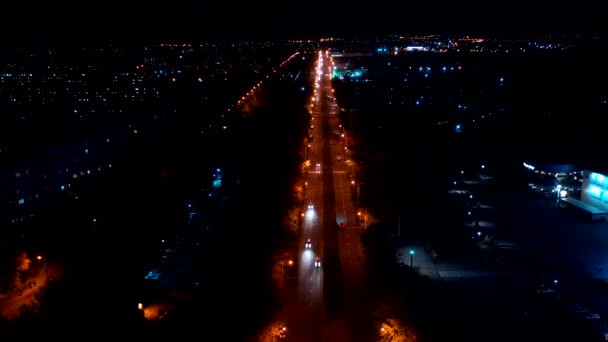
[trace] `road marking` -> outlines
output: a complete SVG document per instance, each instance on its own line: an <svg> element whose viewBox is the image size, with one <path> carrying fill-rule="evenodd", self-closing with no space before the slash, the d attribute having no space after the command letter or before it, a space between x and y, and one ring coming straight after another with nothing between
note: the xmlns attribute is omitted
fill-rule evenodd
<svg viewBox="0 0 608 342"><path fill-rule="evenodd" d="M471 270L470 271L464 270L460 271L456 270L457 271L438 271L440 277L444 279L464 279L468 278L497 277L515 277L522 274L519 272L487 272Z"/></svg>
<svg viewBox="0 0 608 342"><path fill-rule="evenodd" d="M340 170L325 171L327 170L319 171L321 170L317 170L313 171L308 171L309 174L317 174L326 173L341 174L345 174L348 172Z"/></svg>
<svg viewBox="0 0 608 342"><path fill-rule="evenodd" d="M439 274L441 278L475 278L479 277L490 276L491 274L483 272L475 271L439 271Z"/></svg>

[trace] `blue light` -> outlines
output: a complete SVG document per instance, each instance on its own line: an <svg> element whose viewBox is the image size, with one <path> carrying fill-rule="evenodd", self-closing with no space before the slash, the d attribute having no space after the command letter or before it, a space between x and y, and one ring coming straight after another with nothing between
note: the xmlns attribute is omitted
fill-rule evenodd
<svg viewBox="0 0 608 342"><path fill-rule="evenodd" d="M65 190L65 186L63 185L61 185L60 188L62 191Z"/></svg>
<svg viewBox="0 0 608 342"><path fill-rule="evenodd" d="M588 191L591 196L597 198L597 199L601 199L602 195L602 189L597 186L593 185L591 185L588 187Z"/></svg>
<svg viewBox="0 0 608 342"><path fill-rule="evenodd" d="M596 184L601 185L603 186L605 181L605 176L601 174L593 172L593 173L590 174L590 181Z"/></svg>
<svg viewBox="0 0 608 342"><path fill-rule="evenodd" d="M216 172L221 172L221 170L222 169L218 168L217 167Z"/></svg>

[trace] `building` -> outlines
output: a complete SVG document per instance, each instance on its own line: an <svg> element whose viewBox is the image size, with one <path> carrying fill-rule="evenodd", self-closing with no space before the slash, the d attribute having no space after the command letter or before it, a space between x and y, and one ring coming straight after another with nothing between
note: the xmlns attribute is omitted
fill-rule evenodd
<svg viewBox="0 0 608 342"><path fill-rule="evenodd" d="M581 193L581 200L584 202L608 212L608 177L600 173L589 170L584 170L583 181Z"/></svg>

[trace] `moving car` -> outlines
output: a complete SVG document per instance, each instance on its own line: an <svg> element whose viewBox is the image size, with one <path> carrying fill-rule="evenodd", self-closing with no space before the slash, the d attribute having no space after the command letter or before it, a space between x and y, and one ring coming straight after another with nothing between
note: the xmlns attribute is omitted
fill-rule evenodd
<svg viewBox="0 0 608 342"><path fill-rule="evenodd" d="M306 243L305 244L305 248L307 249L311 249L312 245L311 240L312 239L308 238Z"/></svg>
<svg viewBox="0 0 608 342"><path fill-rule="evenodd" d="M315 268L320 268L321 266L321 259L318 257L316 257L315 262L314 264Z"/></svg>

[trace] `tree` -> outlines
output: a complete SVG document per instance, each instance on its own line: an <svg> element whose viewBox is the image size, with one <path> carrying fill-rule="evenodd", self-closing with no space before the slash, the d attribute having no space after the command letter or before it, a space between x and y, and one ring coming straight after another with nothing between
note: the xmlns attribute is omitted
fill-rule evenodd
<svg viewBox="0 0 608 342"><path fill-rule="evenodd" d="M381 323L380 330L380 342L413 342L417 341L417 335L413 329L403 324L398 320L394 318L386 318L385 322Z"/></svg>
<svg viewBox="0 0 608 342"><path fill-rule="evenodd" d="M373 312L373 318L376 322L376 326L380 337L379 341L384 342L414 342L418 340L418 338L416 330L404 323L401 319L397 318L397 308L394 307L394 303L378 303L377 306Z"/></svg>
<svg viewBox="0 0 608 342"><path fill-rule="evenodd" d="M366 228L377 223L379 223L379 220L374 217L368 210L364 209L360 209L357 213L358 216L360 221L364 226Z"/></svg>
<svg viewBox="0 0 608 342"><path fill-rule="evenodd" d="M274 321L267 327L262 332L258 337L258 342L275 342L281 340L285 338L287 334L287 329L284 323L279 321Z"/></svg>
<svg viewBox="0 0 608 342"><path fill-rule="evenodd" d="M296 208L291 208L293 209L288 210L284 220L286 230L295 233L299 229L299 225L301 214L300 210Z"/></svg>
<svg viewBox="0 0 608 342"><path fill-rule="evenodd" d="M31 264L31 259L29 259L26 252L22 252L20 253L19 253L16 259L16 268L17 272L22 272L28 270Z"/></svg>
<svg viewBox="0 0 608 342"><path fill-rule="evenodd" d="M304 187L300 184L296 184L294 187L294 196L296 200L298 203L303 201L304 199Z"/></svg>
<svg viewBox="0 0 608 342"><path fill-rule="evenodd" d="M17 290L21 289L22 283L22 276L21 278L22 273L28 270L31 264L31 259L29 259L26 252L20 252L15 259L15 274L13 282L13 288Z"/></svg>

